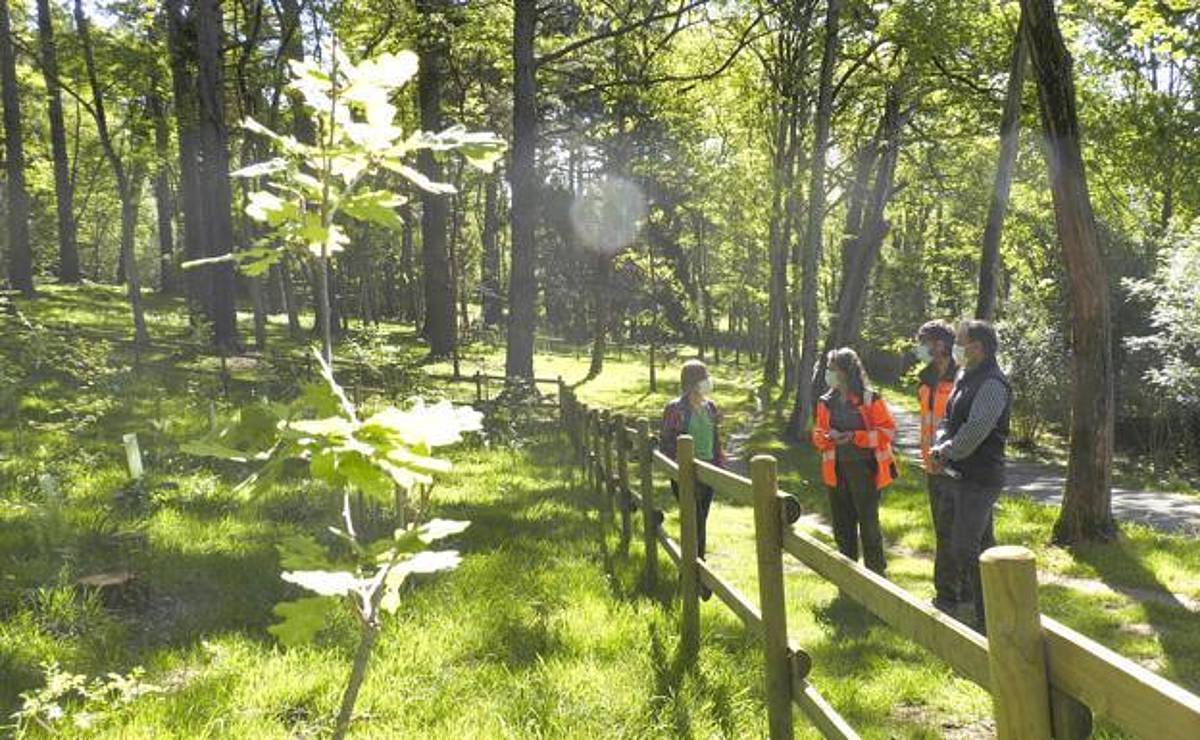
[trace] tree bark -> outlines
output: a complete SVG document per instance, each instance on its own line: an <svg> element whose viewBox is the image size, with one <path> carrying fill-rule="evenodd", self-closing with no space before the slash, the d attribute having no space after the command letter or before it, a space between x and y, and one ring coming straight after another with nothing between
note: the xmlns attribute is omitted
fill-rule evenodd
<svg viewBox="0 0 1200 740"><path fill-rule="evenodd" d="M203 208L204 244L209 257L224 256L233 252L232 199L229 172L228 135L225 120L223 58L223 15L219 0L196 0L191 13L195 19L200 153L201 157L200 178ZM223 351L232 352L239 348L236 314L235 270L231 261L210 266L212 274L210 310L215 345Z"/></svg>
<svg viewBox="0 0 1200 740"><path fill-rule="evenodd" d="M481 300L484 327L498 326L503 318L503 302L501 292L501 258L498 241L499 227L498 181L496 175L487 178L485 186L484 211L482 230L482 252Z"/></svg>
<svg viewBox="0 0 1200 740"><path fill-rule="evenodd" d="M20 98L17 80L15 52L13 45L8 0L0 0L0 85L3 89L7 210L7 227L9 258L9 280L11 287L28 296L34 293L32 246L30 241L29 218L30 208L24 170L25 162L21 124Z"/></svg>
<svg viewBox="0 0 1200 740"><path fill-rule="evenodd" d="M430 346L430 357L443 358L453 355L457 338L456 315L453 276L447 236L448 204L445 196L421 191L422 206L421 225L426 313L423 333ZM418 50L420 60L418 78L418 94L422 128L427 131L440 131L442 127L442 89L443 65L448 49L437 5L433 0L423 0L417 4L424 18L424 32ZM443 180L442 167L430 150L422 150L418 157L418 169L427 177L435 182Z"/></svg>
<svg viewBox="0 0 1200 740"><path fill-rule="evenodd" d="M1021 30L1024 21L1019 21L1011 57L1009 78L1000 128L1000 153L982 246L977 304L975 315L979 319L991 321L995 318L999 275L1001 263L1000 254L1001 238L1018 151L1023 80L1027 57Z"/></svg>
<svg viewBox="0 0 1200 740"><path fill-rule="evenodd" d="M201 259L207 255L203 245L203 206L200 193L200 153L196 78L192 70L194 55L195 37L193 25L184 12L182 0L167 0L166 6L174 104L179 154L179 202L182 207L183 257L188 261ZM185 285L193 314L208 314L212 280L212 271L204 267L186 270Z"/></svg>
<svg viewBox="0 0 1200 740"><path fill-rule="evenodd" d="M536 179L535 164L538 125L536 104L537 90L534 48L538 10L536 0L515 0L513 48L514 73L513 140L510 169L512 189L511 238L511 256L508 331L506 353L506 374L511 378L532 378L537 288L534 266L536 260L535 227L538 211L539 189Z"/></svg>
<svg viewBox="0 0 1200 740"><path fill-rule="evenodd" d="M819 330L818 281L822 256L823 228L826 207L825 176L826 161L832 116L832 80L837 61L839 46L840 0L827 0L824 45L819 77L814 139L811 158L808 209L803 248L801 299L803 312L803 329L801 357L797 372L797 392L788 434L798 438L808 426L814 410L814 393L813 372L817 359Z"/></svg>
<svg viewBox="0 0 1200 740"><path fill-rule="evenodd" d="M80 281L80 271L72 187L61 94L58 82L58 67L56 45L51 14L48 0L37 0L37 11L41 61L47 92L51 145L55 183L57 223L59 250L58 279L63 283L75 283Z"/></svg>
<svg viewBox="0 0 1200 740"><path fill-rule="evenodd" d="M154 120L155 132L155 146L158 168L155 176L154 189L156 207L160 262L160 291L166 294L173 294L177 289L174 259L174 201L171 187L168 160L170 147L167 114L161 97L156 88L148 96L148 109Z"/></svg>
<svg viewBox="0 0 1200 740"><path fill-rule="evenodd" d="M83 10L82 0L75 0L74 12L77 30L83 52L87 75L93 98L92 110L100 143L116 179L121 208L120 258L133 318L135 344L142 345L149 341L141 302L139 272L134 248L139 205L141 176L135 165L129 172L116 152L108 125L101 84L97 73L90 35L90 23Z"/></svg>
<svg viewBox="0 0 1200 740"><path fill-rule="evenodd" d="M1111 539L1117 530L1111 512L1111 472L1114 426L1114 392L1108 274L1097 242L1096 229L1080 146L1072 62L1061 35L1051 0L1020 0L1025 22L1024 31L1036 79L1057 228L1067 270L1071 320L1072 375L1070 449L1066 486L1062 509L1054 529L1054 538L1059 544Z"/></svg>

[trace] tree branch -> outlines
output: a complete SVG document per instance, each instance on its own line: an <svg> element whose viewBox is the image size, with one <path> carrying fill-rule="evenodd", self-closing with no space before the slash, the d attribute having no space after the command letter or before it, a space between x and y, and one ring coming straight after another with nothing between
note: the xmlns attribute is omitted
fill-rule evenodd
<svg viewBox="0 0 1200 740"><path fill-rule="evenodd" d="M611 27L592 36L577 40L544 55L534 62L537 67L550 63L602 40L618 37L660 21L676 17L707 4L708 0L681 0L681 5L674 10L649 15L631 24L615 28Z"/></svg>

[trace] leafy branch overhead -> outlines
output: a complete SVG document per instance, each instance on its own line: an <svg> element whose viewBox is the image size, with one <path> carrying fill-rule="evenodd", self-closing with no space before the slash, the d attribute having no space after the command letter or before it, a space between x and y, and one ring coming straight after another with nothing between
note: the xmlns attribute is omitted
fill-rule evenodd
<svg viewBox="0 0 1200 740"><path fill-rule="evenodd" d="M418 69L417 56L409 51L387 54L354 65L336 45L330 52L335 62L331 71L310 60L291 60L291 86L315 117L319 142L309 145L290 135L281 134L248 116L242 124L247 133L267 138L277 154L274 158L243 167L231 175L251 179L266 178L265 188L248 193L247 216L270 227L273 233L267 242L229 254L187 262L187 267L233 260L246 275L260 276L281 259L283 247L316 257L339 254L349 242L342 216L397 231L404 227L395 209L408 201L403 195L366 184L381 169L395 174L421 190L444 195L456 192L452 184L433 181L405 162L421 149L437 152L458 151L472 166L489 173L504 150L503 140L491 132L471 132L459 124L440 132L406 131L397 123L398 108L391 102L393 96L413 79Z"/></svg>

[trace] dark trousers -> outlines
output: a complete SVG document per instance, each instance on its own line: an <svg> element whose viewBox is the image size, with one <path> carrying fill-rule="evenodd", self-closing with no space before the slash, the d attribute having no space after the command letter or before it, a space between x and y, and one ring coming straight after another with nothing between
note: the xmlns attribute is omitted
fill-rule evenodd
<svg viewBox="0 0 1200 740"><path fill-rule="evenodd" d="M698 555L702 560L706 553L706 540L707 520L714 494L713 487L696 481L696 490L697 522L698 546ZM672 492L678 502L679 494L677 482L671 481Z"/></svg>
<svg viewBox="0 0 1200 740"><path fill-rule="evenodd" d="M985 485L966 479L952 481L952 489L954 500L954 512L951 530L951 545L955 567L955 581L959 582L960 577L969 586L976 612L976 619L981 627L984 623L984 612L979 560L980 553L988 546L994 545L994 537L992 533L993 509L1001 491L999 486ZM991 537L992 543L985 545L985 537Z"/></svg>
<svg viewBox="0 0 1200 740"><path fill-rule="evenodd" d="M828 488L835 540L840 553L853 560L858 560L859 543L861 538L864 564L871 570L883 576L886 568L878 513L880 494L875 485L875 465L872 459L837 459L837 486Z"/></svg>
<svg viewBox="0 0 1200 740"><path fill-rule="evenodd" d="M934 584L935 588L935 602L939 607L952 608L957 602L972 600L973 596L966 572L955 567L951 537L955 514L955 480L943 475L927 475L927 483L935 540ZM981 552L995 546L993 518L989 511L981 543Z"/></svg>

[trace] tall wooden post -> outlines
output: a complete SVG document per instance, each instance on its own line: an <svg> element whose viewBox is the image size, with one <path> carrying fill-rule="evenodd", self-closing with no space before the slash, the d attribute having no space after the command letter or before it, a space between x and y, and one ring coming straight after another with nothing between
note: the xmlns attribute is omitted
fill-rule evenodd
<svg viewBox="0 0 1200 740"><path fill-rule="evenodd" d="M783 513L777 490L777 462L772 456L758 455L751 460L751 475L754 498L757 565L765 648L766 688L770 736L774 740L793 737L792 712L791 665L787 633L786 603L784 586L782 540Z"/></svg>
<svg viewBox="0 0 1200 740"><path fill-rule="evenodd" d="M698 537L696 474L694 462L694 439L689 435L682 435L678 438L676 459L678 466L679 505L681 526L681 540L680 583L682 623L681 634L681 651L687 661L692 663L698 654L700 626L699 622Z"/></svg>
<svg viewBox="0 0 1200 740"><path fill-rule="evenodd" d="M1047 669L1038 602L1036 564L1033 552L1015 545L990 548L980 558L984 602L989 644L989 660L998 740L1049 740L1052 734L1051 709Z"/></svg>
<svg viewBox="0 0 1200 740"><path fill-rule="evenodd" d="M642 417L637 420L641 505L642 509L645 561L643 577L644 587L647 591L653 591L657 586L658 570L657 543L657 516L653 499L653 447L650 435L648 419Z"/></svg>
<svg viewBox="0 0 1200 740"><path fill-rule="evenodd" d="M621 554L627 554L632 534L632 524L629 491L628 453L629 439L627 432L625 416L617 414L614 419L617 454L616 474L617 478L617 498L620 509L621 529L620 550Z"/></svg>
<svg viewBox="0 0 1200 740"><path fill-rule="evenodd" d="M601 488L604 499L605 510L608 516L608 523L612 522L613 509L612 480L614 468L613 461L611 412L606 409L600 412L601 458L600 474L601 482Z"/></svg>

